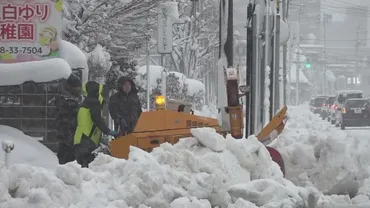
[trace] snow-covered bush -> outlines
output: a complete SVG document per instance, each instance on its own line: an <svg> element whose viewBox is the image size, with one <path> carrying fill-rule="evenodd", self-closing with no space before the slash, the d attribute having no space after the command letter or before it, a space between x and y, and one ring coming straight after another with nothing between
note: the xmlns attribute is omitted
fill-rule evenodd
<svg viewBox="0 0 370 208"><path fill-rule="evenodd" d="M94 48L95 49L91 52L86 54L88 60L89 72L89 80L93 80L102 83L104 83L106 74L110 69L112 66L112 62L110 61L111 57L109 53L99 44Z"/></svg>
<svg viewBox="0 0 370 208"><path fill-rule="evenodd" d="M120 77L125 76L131 77L134 80L137 75L136 68L136 64L137 64L135 60L130 62L126 59L121 59L121 60L113 62L113 64L109 71L106 73L105 78L105 84L107 88L111 90L117 88L117 81ZM141 86L137 85L138 90L140 91L140 87Z"/></svg>
<svg viewBox="0 0 370 208"><path fill-rule="evenodd" d="M166 92L167 98L169 98L179 100L186 100L187 89L187 85L181 81L179 76L177 74L173 73L169 73L167 76L167 81ZM156 84L152 87L151 96L150 94L151 104L151 109L154 109L154 102L155 96L160 95L162 91L162 78L157 78L156 80ZM146 86L144 87L146 88L142 87L139 89L139 96L143 107L145 108L147 105L147 103L146 84L138 84L141 86ZM142 80L146 80L146 74L140 76L141 81Z"/></svg>
<svg viewBox="0 0 370 208"><path fill-rule="evenodd" d="M194 109L198 110L202 110L202 109L204 105L204 91L199 91L198 93L191 95L186 96L186 101L192 103Z"/></svg>

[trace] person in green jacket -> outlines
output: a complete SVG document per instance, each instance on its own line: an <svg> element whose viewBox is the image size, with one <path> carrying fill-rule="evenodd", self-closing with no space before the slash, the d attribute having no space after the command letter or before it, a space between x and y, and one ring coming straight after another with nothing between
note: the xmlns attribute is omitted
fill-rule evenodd
<svg viewBox="0 0 370 208"><path fill-rule="evenodd" d="M105 123L102 117L102 109L104 101L103 94L103 90L104 86L94 81L90 81L82 86L82 92L85 98L80 107L78 112L77 119L77 128L74 137L75 156L78 163L83 167L88 168L88 164L94 160L94 156L92 153L100 144L101 135L102 133L113 136L118 136L118 132L110 130L108 126Z"/></svg>

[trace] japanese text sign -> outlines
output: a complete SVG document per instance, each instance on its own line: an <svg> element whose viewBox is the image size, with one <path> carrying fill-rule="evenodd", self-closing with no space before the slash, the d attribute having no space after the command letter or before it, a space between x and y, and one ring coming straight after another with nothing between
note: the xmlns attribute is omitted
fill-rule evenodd
<svg viewBox="0 0 370 208"><path fill-rule="evenodd" d="M173 41L173 33L172 35L173 29L173 18L170 14L171 9L170 5L168 5L164 4L159 7L158 16L158 42L157 40L158 46L158 53L163 54L168 54L172 53Z"/></svg>
<svg viewBox="0 0 370 208"><path fill-rule="evenodd" d="M58 36L59 36L63 25L62 22L62 14L63 0L0 0L0 63L11 63L31 61L40 60L59 56Z"/></svg>

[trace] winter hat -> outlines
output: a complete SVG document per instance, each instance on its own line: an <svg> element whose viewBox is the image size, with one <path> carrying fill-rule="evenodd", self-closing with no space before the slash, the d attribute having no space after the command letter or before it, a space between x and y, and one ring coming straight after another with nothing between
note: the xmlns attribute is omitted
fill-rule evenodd
<svg viewBox="0 0 370 208"><path fill-rule="evenodd" d="M82 86L82 82L81 82L80 78L73 74L71 74L67 80L66 82L67 84L68 85L72 87L80 87Z"/></svg>

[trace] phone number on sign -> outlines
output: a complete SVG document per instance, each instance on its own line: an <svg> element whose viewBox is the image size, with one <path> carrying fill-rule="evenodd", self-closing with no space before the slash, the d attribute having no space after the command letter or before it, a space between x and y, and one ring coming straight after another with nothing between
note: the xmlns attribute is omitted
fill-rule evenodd
<svg viewBox="0 0 370 208"><path fill-rule="evenodd" d="M42 48L40 47L0 47L0 54L8 53L13 54L17 54L21 53L26 54L42 54Z"/></svg>

